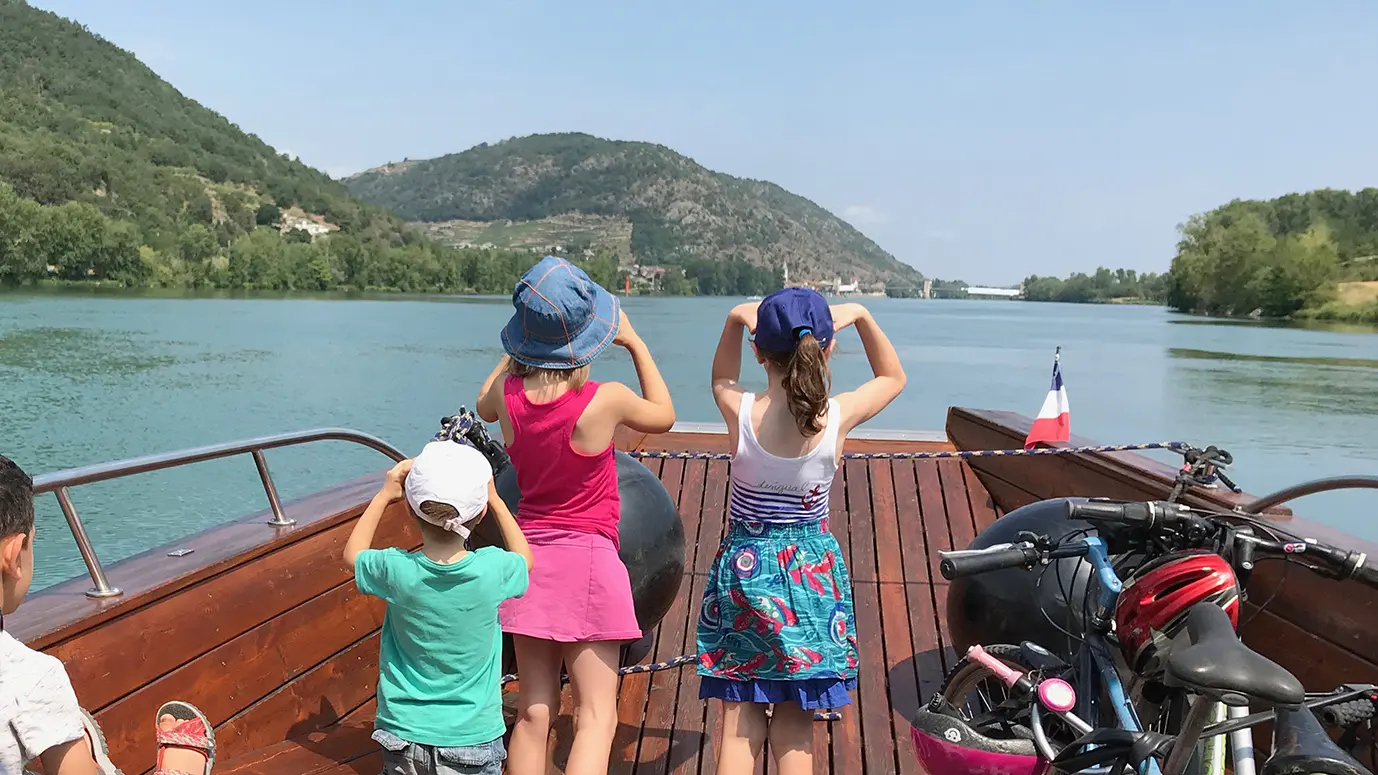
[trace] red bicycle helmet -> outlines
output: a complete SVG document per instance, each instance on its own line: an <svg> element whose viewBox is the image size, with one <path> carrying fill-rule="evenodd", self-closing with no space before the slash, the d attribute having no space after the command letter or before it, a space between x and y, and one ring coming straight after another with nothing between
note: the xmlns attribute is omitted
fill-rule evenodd
<svg viewBox="0 0 1378 775"><path fill-rule="evenodd" d="M1238 627L1240 592L1237 577L1227 561L1213 552L1196 551L1171 555L1147 563L1137 571L1121 591L1114 612L1116 634L1126 661L1139 675L1152 676L1161 673L1164 667L1159 657L1171 640L1183 630L1188 610L1198 603L1209 602L1219 606L1227 613L1233 626Z"/></svg>

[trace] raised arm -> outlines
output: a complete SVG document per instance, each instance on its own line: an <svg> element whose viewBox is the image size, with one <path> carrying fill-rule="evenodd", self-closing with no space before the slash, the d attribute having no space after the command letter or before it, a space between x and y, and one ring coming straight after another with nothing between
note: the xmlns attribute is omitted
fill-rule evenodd
<svg viewBox="0 0 1378 775"><path fill-rule="evenodd" d="M627 389L616 392L616 404L621 423L635 430L645 433L661 433L669 431L675 423L675 412L669 390L645 343L631 325L623 310L618 334L614 342L628 350L637 373L641 391L640 396Z"/></svg>
<svg viewBox="0 0 1378 775"><path fill-rule="evenodd" d="M713 360L711 370L711 387L715 400L726 419L733 419L726 416L729 409L734 415L740 403L740 388L738 384L741 368L743 331L755 332L758 302L749 302L733 307L727 318Z"/></svg>
<svg viewBox="0 0 1378 775"><path fill-rule="evenodd" d="M896 351L869 311L859 304L843 304L832 307L835 328L838 332L850 325L855 325L874 376L856 390L836 396L843 413L840 431L844 434L875 416L898 396L906 384L906 377Z"/></svg>
<svg viewBox="0 0 1378 775"><path fill-rule="evenodd" d="M500 380L501 375L505 373L508 367L510 356L504 355L482 385L476 404L475 410L479 417L486 422L497 422L499 418L499 412L503 399L503 387Z"/></svg>
<svg viewBox="0 0 1378 775"><path fill-rule="evenodd" d="M496 490L495 482L489 481L488 504L490 514L497 523L506 550L519 555L525 560L528 571L533 567L534 559L528 543L524 535L504 501L500 497Z"/></svg>
<svg viewBox="0 0 1378 775"><path fill-rule="evenodd" d="M345 545L343 556L346 563L353 569L359 554L370 548L379 522L387 507L393 502L403 497L403 483L412 466L412 460L403 460L397 464L387 473L385 484L372 500L354 527Z"/></svg>

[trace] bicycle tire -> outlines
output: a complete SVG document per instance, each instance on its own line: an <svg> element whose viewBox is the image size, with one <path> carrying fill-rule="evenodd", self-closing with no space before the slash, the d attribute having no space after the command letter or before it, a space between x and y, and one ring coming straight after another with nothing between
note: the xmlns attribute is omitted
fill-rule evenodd
<svg viewBox="0 0 1378 775"><path fill-rule="evenodd" d="M930 709L937 709L933 703L949 696L951 687L956 679L961 678L965 681L971 680L965 674L974 672L988 676L992 675L987 668L963 655L945 675L938 690L930 701ZM1025 672L1034 669L1022 661L1022 651L1018 645L996 644L982 647L986 653L1017 669Z"/></svg>

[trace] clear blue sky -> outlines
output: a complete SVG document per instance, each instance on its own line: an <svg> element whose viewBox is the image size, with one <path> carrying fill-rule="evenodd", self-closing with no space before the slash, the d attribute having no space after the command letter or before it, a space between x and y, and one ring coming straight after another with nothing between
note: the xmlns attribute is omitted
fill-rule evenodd
<svg viewBox="0 0 1378 775"><path fill-rule="evenodd" d="M1178 222L1235 197L1252 198L1323 187L1360 188L1378 184L1378 6L1371 0L1057 2L1053 0L963 3L712 0L674 4L652 0L350 1L32 0L133 51L177 88L277 147L338 177L392 160L430 157L533 132L570 131L663 143L715 170L774 181L850 219L883 247L931 276L1005 285L1026 276L1121 266L1162 272L1173 255Z"/></svg>

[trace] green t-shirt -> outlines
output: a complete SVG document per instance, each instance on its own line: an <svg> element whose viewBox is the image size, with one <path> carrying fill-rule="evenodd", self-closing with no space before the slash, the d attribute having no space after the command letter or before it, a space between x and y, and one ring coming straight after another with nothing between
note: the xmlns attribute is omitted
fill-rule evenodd
<svg viewBox="0 0 1378 775"><path fill-rule="evenodd" d="M381 598L388 604L381 639L375 727L412 743L446 747L470 746L489 742L505 734L500 683L502 634L497 611L502 601L525 594L528 586L528 569L522 556L493 547L484 547L449 565L439 564L422 555L395 548L361 551L354 566L359 591Z"/></svg>

